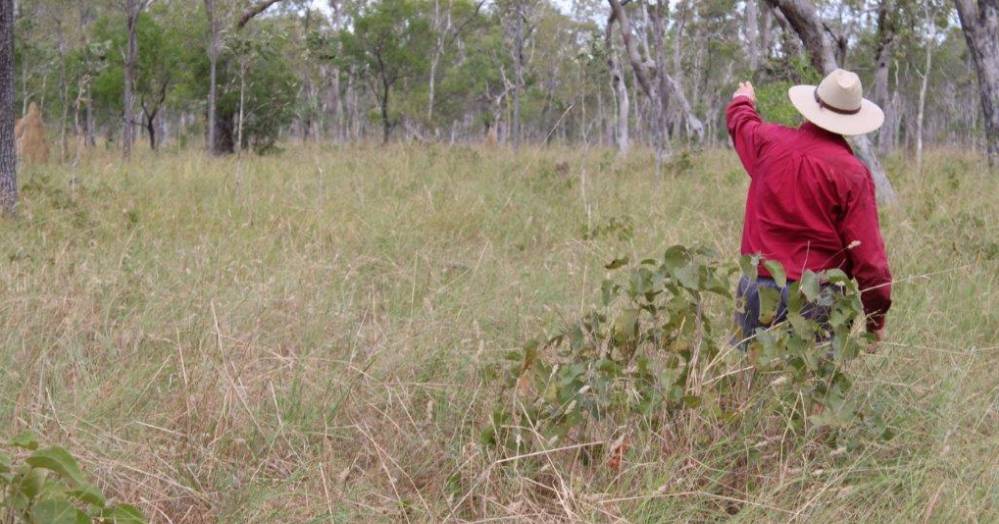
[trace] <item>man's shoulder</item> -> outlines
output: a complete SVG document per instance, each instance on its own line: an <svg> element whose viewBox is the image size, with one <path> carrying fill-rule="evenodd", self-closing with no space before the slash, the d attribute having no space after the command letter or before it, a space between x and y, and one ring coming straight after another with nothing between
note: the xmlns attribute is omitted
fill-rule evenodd
<svg viewBox="0 0 999 524"><path fill-rule="evenodd" d="M775 123L767 122L762 122L756 132L762 143L779 146L783 145L792 146L797 141L798 135L798 129Z"/></svg>

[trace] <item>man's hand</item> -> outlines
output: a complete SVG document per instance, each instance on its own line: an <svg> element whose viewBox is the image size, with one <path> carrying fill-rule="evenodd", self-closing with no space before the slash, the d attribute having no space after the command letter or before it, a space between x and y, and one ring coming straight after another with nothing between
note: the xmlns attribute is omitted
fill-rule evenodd
<svg viewBox="0 0 999 524"><path fill-rule="evenodd" d="M751 82L747 81L739 82L739 86L733 95L733 99L740 96L745 96L755 103L756 99L754 87L752 86Z"/></svg>

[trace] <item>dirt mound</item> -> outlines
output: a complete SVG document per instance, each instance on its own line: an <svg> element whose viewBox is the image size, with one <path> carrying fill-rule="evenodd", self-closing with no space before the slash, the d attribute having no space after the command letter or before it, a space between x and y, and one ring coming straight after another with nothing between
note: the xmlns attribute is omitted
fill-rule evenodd
<svg viewBox="0 0 999 524"><path fill-rule="evenodd" d="M32 102L25 117L16 122L15 131L17 154L19 159L26 164L39 164L47 162L49 154L49 149L46 139L44 125L40 111L36 104Z"/></svg>

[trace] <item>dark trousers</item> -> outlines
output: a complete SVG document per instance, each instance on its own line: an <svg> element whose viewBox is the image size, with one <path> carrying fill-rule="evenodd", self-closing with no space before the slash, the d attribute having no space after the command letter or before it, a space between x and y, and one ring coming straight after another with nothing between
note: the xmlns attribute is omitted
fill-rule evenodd
<svg viewBox="0 0 999 524"><path fill-rule="evenodd" d="M743 276L738 284L737 295L742 305L742 310L735 313L735 320L741 331L742 339L748 339L754 335L757 328L765 329L786 319L789 287L792 281L788 280L788 286L780 290L781 296L777 311L772 321L766 324L759 322L760 306L759 288L766 288L778 289L778 285L772 278L760 277L755 280L751 280ZM831 308L807 303L802 309L802 316L817 321L821 324L825 324L828 320Z"/></svg>

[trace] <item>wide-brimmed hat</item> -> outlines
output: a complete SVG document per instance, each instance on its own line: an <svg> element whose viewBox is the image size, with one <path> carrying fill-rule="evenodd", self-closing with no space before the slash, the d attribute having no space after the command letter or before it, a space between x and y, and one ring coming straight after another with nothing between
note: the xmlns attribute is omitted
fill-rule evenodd
<svg viewBox="0 0 999 524"><path fill-rule="evenodd" d="M837 68L824 78L818 86L808 85L797 85L790 88L788 94L793 106L809 121L822 128L835 133L848 136L865 134L878 129L884 121L884 113L878 105L864 98L861 81L855 73Z"/></svg>

